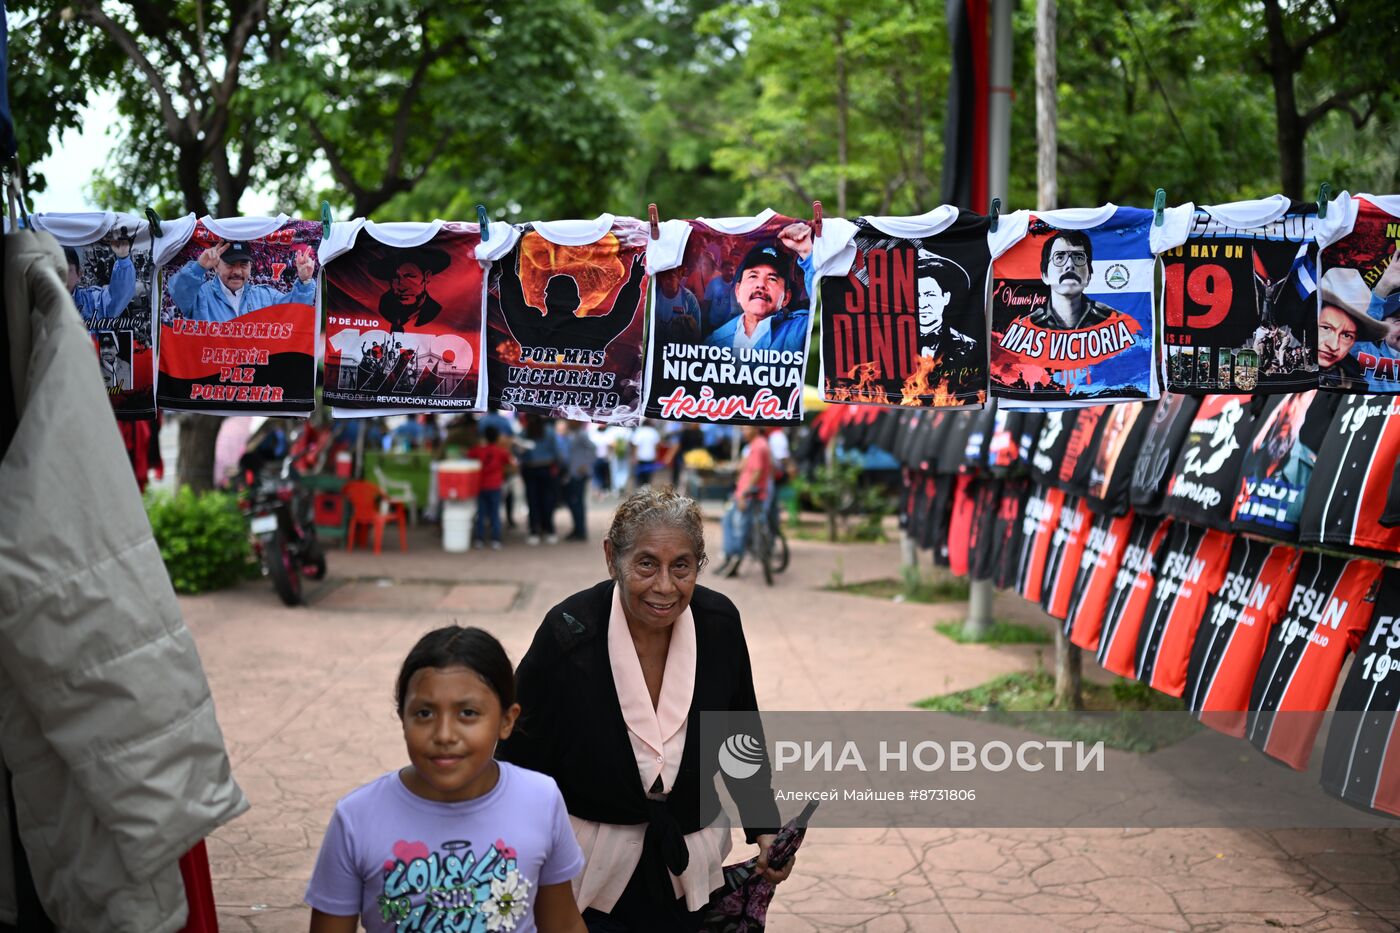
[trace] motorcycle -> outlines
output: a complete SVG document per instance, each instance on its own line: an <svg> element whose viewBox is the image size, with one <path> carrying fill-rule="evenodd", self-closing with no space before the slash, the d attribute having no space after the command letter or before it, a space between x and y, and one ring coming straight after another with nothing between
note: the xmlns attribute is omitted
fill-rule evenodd
<svg viewBox="0 0 1400 933"><path fill-rule="evenodd" d="M324 578L327 570L326 557L317 537L311 493L301 486L289 460L284 460L280 471L273 472L257 454L248 454L240 463L243 490L239 502L249 523L250 535L264 575L270 577L276 591L284 604L294 606L303 603L302 576L316 581Z"/></svg>

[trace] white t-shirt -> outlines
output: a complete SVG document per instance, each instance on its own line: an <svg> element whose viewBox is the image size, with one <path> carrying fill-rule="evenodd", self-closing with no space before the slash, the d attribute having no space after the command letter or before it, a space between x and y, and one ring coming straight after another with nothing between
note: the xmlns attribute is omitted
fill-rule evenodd
<svg viewBox="0 0 1400 933"><path fill-rule="evenodd" d="M660 433L654 428L648 425L644 425L635 429L632 434L631 443L636 451L637 459L642 462L654 462L657 458L657 450L661 440Z"/></svg>

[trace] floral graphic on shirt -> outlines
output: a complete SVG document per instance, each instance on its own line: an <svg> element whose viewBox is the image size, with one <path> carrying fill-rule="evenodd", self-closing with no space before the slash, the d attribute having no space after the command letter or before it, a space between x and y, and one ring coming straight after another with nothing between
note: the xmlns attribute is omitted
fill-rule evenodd
<svg viewBox="0 0 1400 933"><path fill-rule="evenodd" d="M383 864L383 890L377 901L382 921L393 924L397 933L493 933L512 930L529 909L529 883L517 869L517 852L499 839L480 856L467 840L446 841L435 853L424 842L399 840L393 847L393 856Z"/></svg>

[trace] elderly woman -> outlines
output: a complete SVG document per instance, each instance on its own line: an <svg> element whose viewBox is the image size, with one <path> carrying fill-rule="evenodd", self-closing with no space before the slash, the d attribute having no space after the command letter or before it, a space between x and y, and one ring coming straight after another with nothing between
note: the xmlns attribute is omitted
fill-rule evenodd
<svg viewBox="0 0 1400 933"><path fill-rule="evenodd" d="M695 502L670 490L644 487L619 506L603 546L610 579L576 594L550 610L516 672L523 718L498 757L552 775L561 789L587 864L573 885L589 931L657 933L696 930L712 892L723 885L722 865L730 847L730 828L716 794L717 749L700 749L700 711L756 711L750 663L737 609L725 596L696 584L706 560L701 514ZM748 842L757 843L760 868L774 883L787 879L792 862L779 871L767 865L767 851L780 820L771 794L740 793L732 782L731 793L741 804Z"/></svg>

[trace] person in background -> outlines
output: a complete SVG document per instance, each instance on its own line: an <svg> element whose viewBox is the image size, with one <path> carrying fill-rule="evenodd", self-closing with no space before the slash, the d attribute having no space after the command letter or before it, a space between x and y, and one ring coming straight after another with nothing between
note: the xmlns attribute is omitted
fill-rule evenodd
<svg viewBox="0 0 1400 933"><path fill-rule="evenodd" d="M776 531L780 521L780 502L782 489L789 484L794 473L794 465L789 441L785 428L775 426L766 436L770 450L773 474L773 494L770 498L768 512L771 525Z"/></svg>
<svg viewBox="0 0 1400 933"><path fill-rule="evenodd" d="M679 425L673 439L674 445L674 452L671 459L671 486L678 491L682 489L682 480L685 470L685 455L691 451L704 447L704 438L701 428L698 424L687 423Z"/></svg>
<svg viewBox="0 0 1400 933"><path fill-rule="evenodd" d="M595 457L592 474L595 498L601 498L612 491L612 478L611 458L612 450L612 435L600 425L591 422L587 428L588 436L594 445Z"/></svg>
<svg viewBox="0 0 1400 933"><path fill-rule="evenodd" d="M660 432L648 422L644 422L632 431L630 442L634 481L639 486L649 485L655 472L660 466L658 459L661 440Z"/></svg>
<svg viewBox="0 0 1400 933"><path fill-rule="evenodd" d="M586 498L588 482L593 470L596 457L596 448L586 429L587 425L583 422L569 421L563 438L567 473L564 486L564 497L571 514L573 527L566 540L583 541L587 539L586 514Z"/></svg>
<svg viewBox="0 0 1400 933"><path fill-rule="evenodd" d="M540 416L532 414L527 416L524 437L529 446L520 457L522 479L525 485L528 513L528 528L527 545L538 545L542 539L548 544L555 544L558 540L554 523L554 512L557 507L557 493L560 474L565 462L563 451L552 423Z"/></svg>
<svg viewBox="0 0 1400 933"><path fill-rule="evenodd" d="M478 423L479 428L483 429L487 426L495 426L509 445L513 446L517 433L517 428L513 417L502 413L496 407L491 407L486 414L481 417ZM503 491L504 514L507 528L514 529L516 525L514 514L516 495L516 484L512 477L508 476Z"/></svg>
<svg viewBox="0 0 1400 933"><path fill-rule="evenodd" d="M514 462L511 453L502 442L499 430L492 424L481 430L481 443L469 449L467 458L480 461L480 485L472 533L473 545L478 548L484 547L489 526L491 549L499 550L502 545L501 522L500 518L501 492L507 468Z"/></svg>
<svg viewBox="0 0 1400 933"><path fill-rule="evenodd" d="M771 449L762 431L755 426L743 426L742 431L746 444L733 498L727 506L723 521L723 539L724 561L716 573L721 577L732 577L736 575L748 542L755 516L764 515L767 502L772 497L773 467Z"/></svg>

